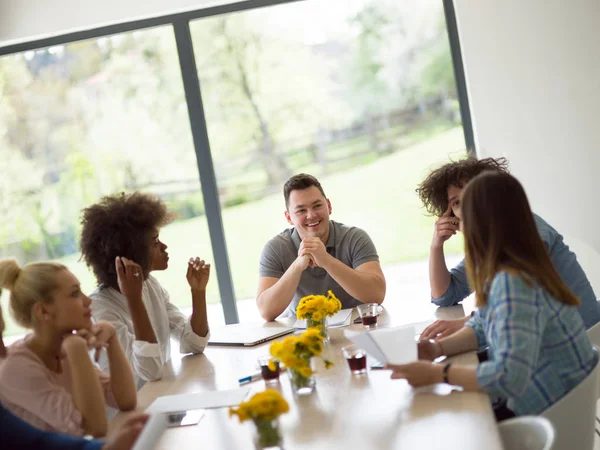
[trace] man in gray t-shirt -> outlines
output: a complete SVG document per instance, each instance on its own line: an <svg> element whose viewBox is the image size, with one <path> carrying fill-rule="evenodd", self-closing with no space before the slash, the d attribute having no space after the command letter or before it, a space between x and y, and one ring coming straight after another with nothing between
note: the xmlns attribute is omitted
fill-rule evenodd
<svg viewBox="0 0 600 450"><path fill-rule="evenodd" d="M274 237L265 245L260 259L257 304L263 319L273 320L285 311L290 315L295 315L296 308L301 298L307 295L327 294L330 289L340 300L344 308L354 307L362 303L382 303L385 295L385 280L374 244L365 231L329 220L331 205L317 179L305 173L291 177L283 187L286 206L285 217L294 228L288 229Z"/></svg>

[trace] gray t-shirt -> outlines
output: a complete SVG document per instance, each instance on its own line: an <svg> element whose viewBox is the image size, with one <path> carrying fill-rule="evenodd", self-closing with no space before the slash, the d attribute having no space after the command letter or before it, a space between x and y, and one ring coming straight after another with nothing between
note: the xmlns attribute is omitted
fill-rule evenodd
<svg viewBox="0 0 600 450"><path fill-rule="evenodd" d="M379 260L375 246L366 232L359 228L347 226L331 220L329 237L326 246L327 253L354 269L367 262ZM292 228L284 231L273 238L264 246L259 263L259 276L281 278L297 257L301 240L296 229ZM345 309L362 304L346 292L323 268L317 267L313 268L309 267L303 272L295 294L285 313L287 315L295 315L297 306L301 298L308 295L326 295L328 290L332 290Z"/></svg>

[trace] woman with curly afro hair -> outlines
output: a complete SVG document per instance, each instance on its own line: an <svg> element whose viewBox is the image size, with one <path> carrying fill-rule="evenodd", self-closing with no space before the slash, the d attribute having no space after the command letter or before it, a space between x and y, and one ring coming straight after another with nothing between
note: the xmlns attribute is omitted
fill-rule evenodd
<svg viewBox="0 0 600 450"><path fill-rule="evenodd" d="M108 321L114 325L119 339L131 363L138 389L146 382L160 379L163 364L170 359L170 336L179 341L181 353L202 353L209 339L206 305L206 287L210 273L210 265L197 257L189 260L186 277L191 290L193 311L189 319L169 301L169 294L150 273L167 269L169 258L166 245L159 238L160 228L171 222L173 217L161 200L152 195L138 192L131 194L121 194L104 197L99 202L83 210L81 244L82 257L95 275L99 287L89 296L93 299L92 307L95 320ZM100 364L104 371L108 369L108 360L101 359Z"/></svg>
<svg viewBox="0 0 600 450"><path fill-rule="evenodd" d="M461 195L468 182L483 172L508 173L508 161L504 158L487 158L481 159L471 156L464 159L447 163L437 169L432 171L416 190L427 212L437 217L429 257L429 272L432 302L439 306L454 306L472 293L468 282L464 260L449 271L445 262L443 244L458 232L462 218L461 209ZM562 235L543 219L534 213L535 223L553 264L562 279L581 301L579 311L586 327L589 328L600 321L600 306L587 276L578 262L575 255L564 242ZM421 338L426 339L447 336L461 329L470 316L463 319L437 321L423 331Z"/></svg>

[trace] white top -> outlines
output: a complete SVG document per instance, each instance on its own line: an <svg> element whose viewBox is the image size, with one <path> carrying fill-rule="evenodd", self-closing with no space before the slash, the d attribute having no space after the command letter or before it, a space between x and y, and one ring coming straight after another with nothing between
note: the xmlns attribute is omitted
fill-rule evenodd
<svg viewBox="0 0 600 450"><path fill-rule="evenodd" d="M208 342L210 333L203 337L198 336L191 328L190 320L174 305L170 302L168 293L154 277L150 276L143 284L142 291L142 299L158 343L149 343L145 341L136 340L133 323L126 297L116 290L110 287L106 288L99 287L91 294L93 318L97 321L107 321L115 326L118 338L131 364L138 390L148 381L154 381L160 379L163 364L170 359L170 337L180 341L180 353L202 353ZM103 351L99 364L103 371L109 372L108 359Z"/></svg>

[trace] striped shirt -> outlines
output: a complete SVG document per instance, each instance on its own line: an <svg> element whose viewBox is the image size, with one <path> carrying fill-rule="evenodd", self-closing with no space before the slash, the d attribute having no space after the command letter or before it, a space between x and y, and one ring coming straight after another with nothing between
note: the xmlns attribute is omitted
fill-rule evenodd
<svg viewBox="0 0 600 450"><path fill-rule="evenodd" d="M498 272L492 282L487 306L479 309L466 325L474 328L480 347L489 346L489 360L476 366L479 386L493 398L507 398L507 406L518 415L539 414L560 399L584 379L593 369L598 358L588 338L584 324L576 308L559 302L540 286L532 281L531 286L520 276L506 272Z"/></svg>

